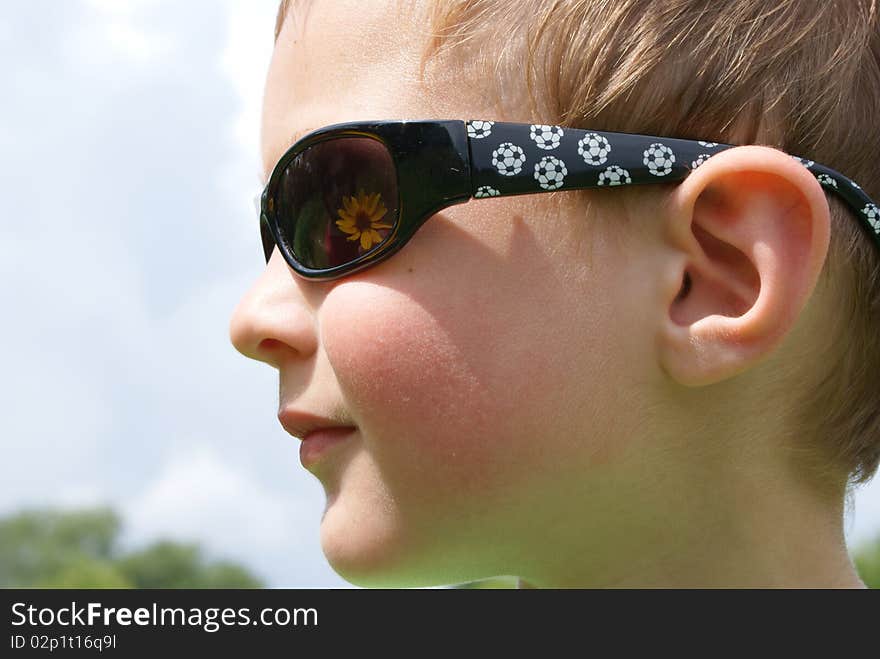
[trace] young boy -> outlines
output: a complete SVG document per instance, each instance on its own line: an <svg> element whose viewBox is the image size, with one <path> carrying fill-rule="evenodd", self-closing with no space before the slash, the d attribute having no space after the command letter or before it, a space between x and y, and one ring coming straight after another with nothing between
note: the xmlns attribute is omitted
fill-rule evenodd
<svg viewBox="0 0 880 659"><path fill-rule="evenodd" d="M304 277L265 233L272 258L231 318L231 339L239 352L279 369L280 421L302 444L301 461L323 484L328 499L321 526L322 549L335 570L352 583L369 586L427 586L510 574L535 587L861 587L844 543L843 513L848 487L871 479L880 455L877 374L880 370L880 252L871 231L877 216L846 205L811 167L833 167L875 200L880 199L880 21L873 0L730 0L417 0L283 2L264 100L262 147L267 181L289 146L317 127L363 120L478 120L520 123L558 134L573 129L622 132L734 145L689 163L680 182L548 190L495 196L447 206L436 212L392 256L329 280ZM405 205L394 196L362 192L326 201L339 228L364 254L386 238ZM263 197L263 213L292 223L275 198ZM281 176L293 190L309 173L289 168ZM425 189L462 168L451 167L422 178ZM492 146L498 171L519 158ZM335 174L325 174L313 184L333 188ZM468 123L471 138L490 123Z"/></svg>

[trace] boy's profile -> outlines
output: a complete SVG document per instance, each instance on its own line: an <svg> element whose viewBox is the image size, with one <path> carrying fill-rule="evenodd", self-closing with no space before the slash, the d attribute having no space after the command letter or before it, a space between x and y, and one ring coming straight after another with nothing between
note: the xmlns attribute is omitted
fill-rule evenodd
<svg viewBox="0 0 880 659"><path fill-rule="evenodd" d="M279 419L301 445L302 463L322 482L328 499L320 530L323 550L334 569L355 585L424 587L510 574L535 587L862 587L845 548L843 517L848 488L871 479L880 459L880 340L880 250L871 232L877 217L862 216L827 191L798 155L842 173L874 200L880 199L880 18L875 0L729 0L376 0L284 0L262 109L262 156L267 180L291 145L313 130L343 122L374 120L486 120L548 127L533 140L555 140L553 127L663 136L736 145L701 161L681 182L551 191L462 202L437 211L388 259L332 279L310 279L291 268L268 232L269 264L233 314L230 331L236 349L279 370ZM327 157L319 177L303 163L283 170L290 190L310 184L331 214L342 246L365 254L393 231L398 205L394 191L343 190ZM292 231L284 250L326 260L322 238ZM393 182L394 168L360 154L366 176ZM498 144L498 172L528 156Z"/></svg>

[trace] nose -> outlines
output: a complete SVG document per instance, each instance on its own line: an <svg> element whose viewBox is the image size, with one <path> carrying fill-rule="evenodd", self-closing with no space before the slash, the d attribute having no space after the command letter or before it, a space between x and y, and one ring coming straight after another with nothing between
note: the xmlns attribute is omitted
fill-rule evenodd
<svg viewBox="0 0 880 659"><path fill-rule="evenodd" d="M243 355L278 368L286 361L293 359L305 359L317 351L318 343L315 316L300 287L310 282L300 282L276 249L265 269L251 288L240 300L231 317L229 331L232 344Z"/></svg>

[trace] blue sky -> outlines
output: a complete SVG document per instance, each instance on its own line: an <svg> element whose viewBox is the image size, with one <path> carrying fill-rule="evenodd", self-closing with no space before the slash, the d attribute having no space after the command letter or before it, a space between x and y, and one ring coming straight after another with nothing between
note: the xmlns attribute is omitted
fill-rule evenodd
<svg viewBox="0 0 880 659"><path fill-rule="evenodd" d="M0 106L0 275L5 283L2 346L4 413L0 422L0 513L35 504L79 505L112 502L126 517L126 542L134 545L162 536L201 541L214 555L242 559L273 586L345 586L321 554L317 531L325 500L319 483L299 465L297 444L276 422L277 376L273 370L236 354L228 339L228 316L262 268L262 254L251 200L258 186L259 101L271 50L276 1L71 0L47 5L29 0L7 0L0 5L0 83L6 91ZM880 532L880 481L859 492L846 529L853 544Z"/></svg>

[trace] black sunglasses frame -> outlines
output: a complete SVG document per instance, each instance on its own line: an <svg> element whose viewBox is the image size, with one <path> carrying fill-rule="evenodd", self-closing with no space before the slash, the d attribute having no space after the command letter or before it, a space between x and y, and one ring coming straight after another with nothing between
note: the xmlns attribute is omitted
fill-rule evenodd
<svg viewBox="0 0 880 659"><path fill-rule="evenodd" d="M290 267L300 276L314 280L331 280L356 272L385 260L402 248L429 217L444 208L472 199L592 188L680 182L710 157L735 145L710 142L544 125L474 120L426 121L370 121L333 124L309 133L286 151L275 166L260 199L260 220L264 254L267 263L276 244ZM299 263L284 241L279 239L275 197L283 173L291 161L313 144L344 137L366 137L380 141L390 153L397 174L398 218L384 241L352 261L325 269L312 269ZM803 158L793 156L813 173L825 189L838 195L854 212L868 235L880 250L880 209L855 182L835 170Z"/></svg>

